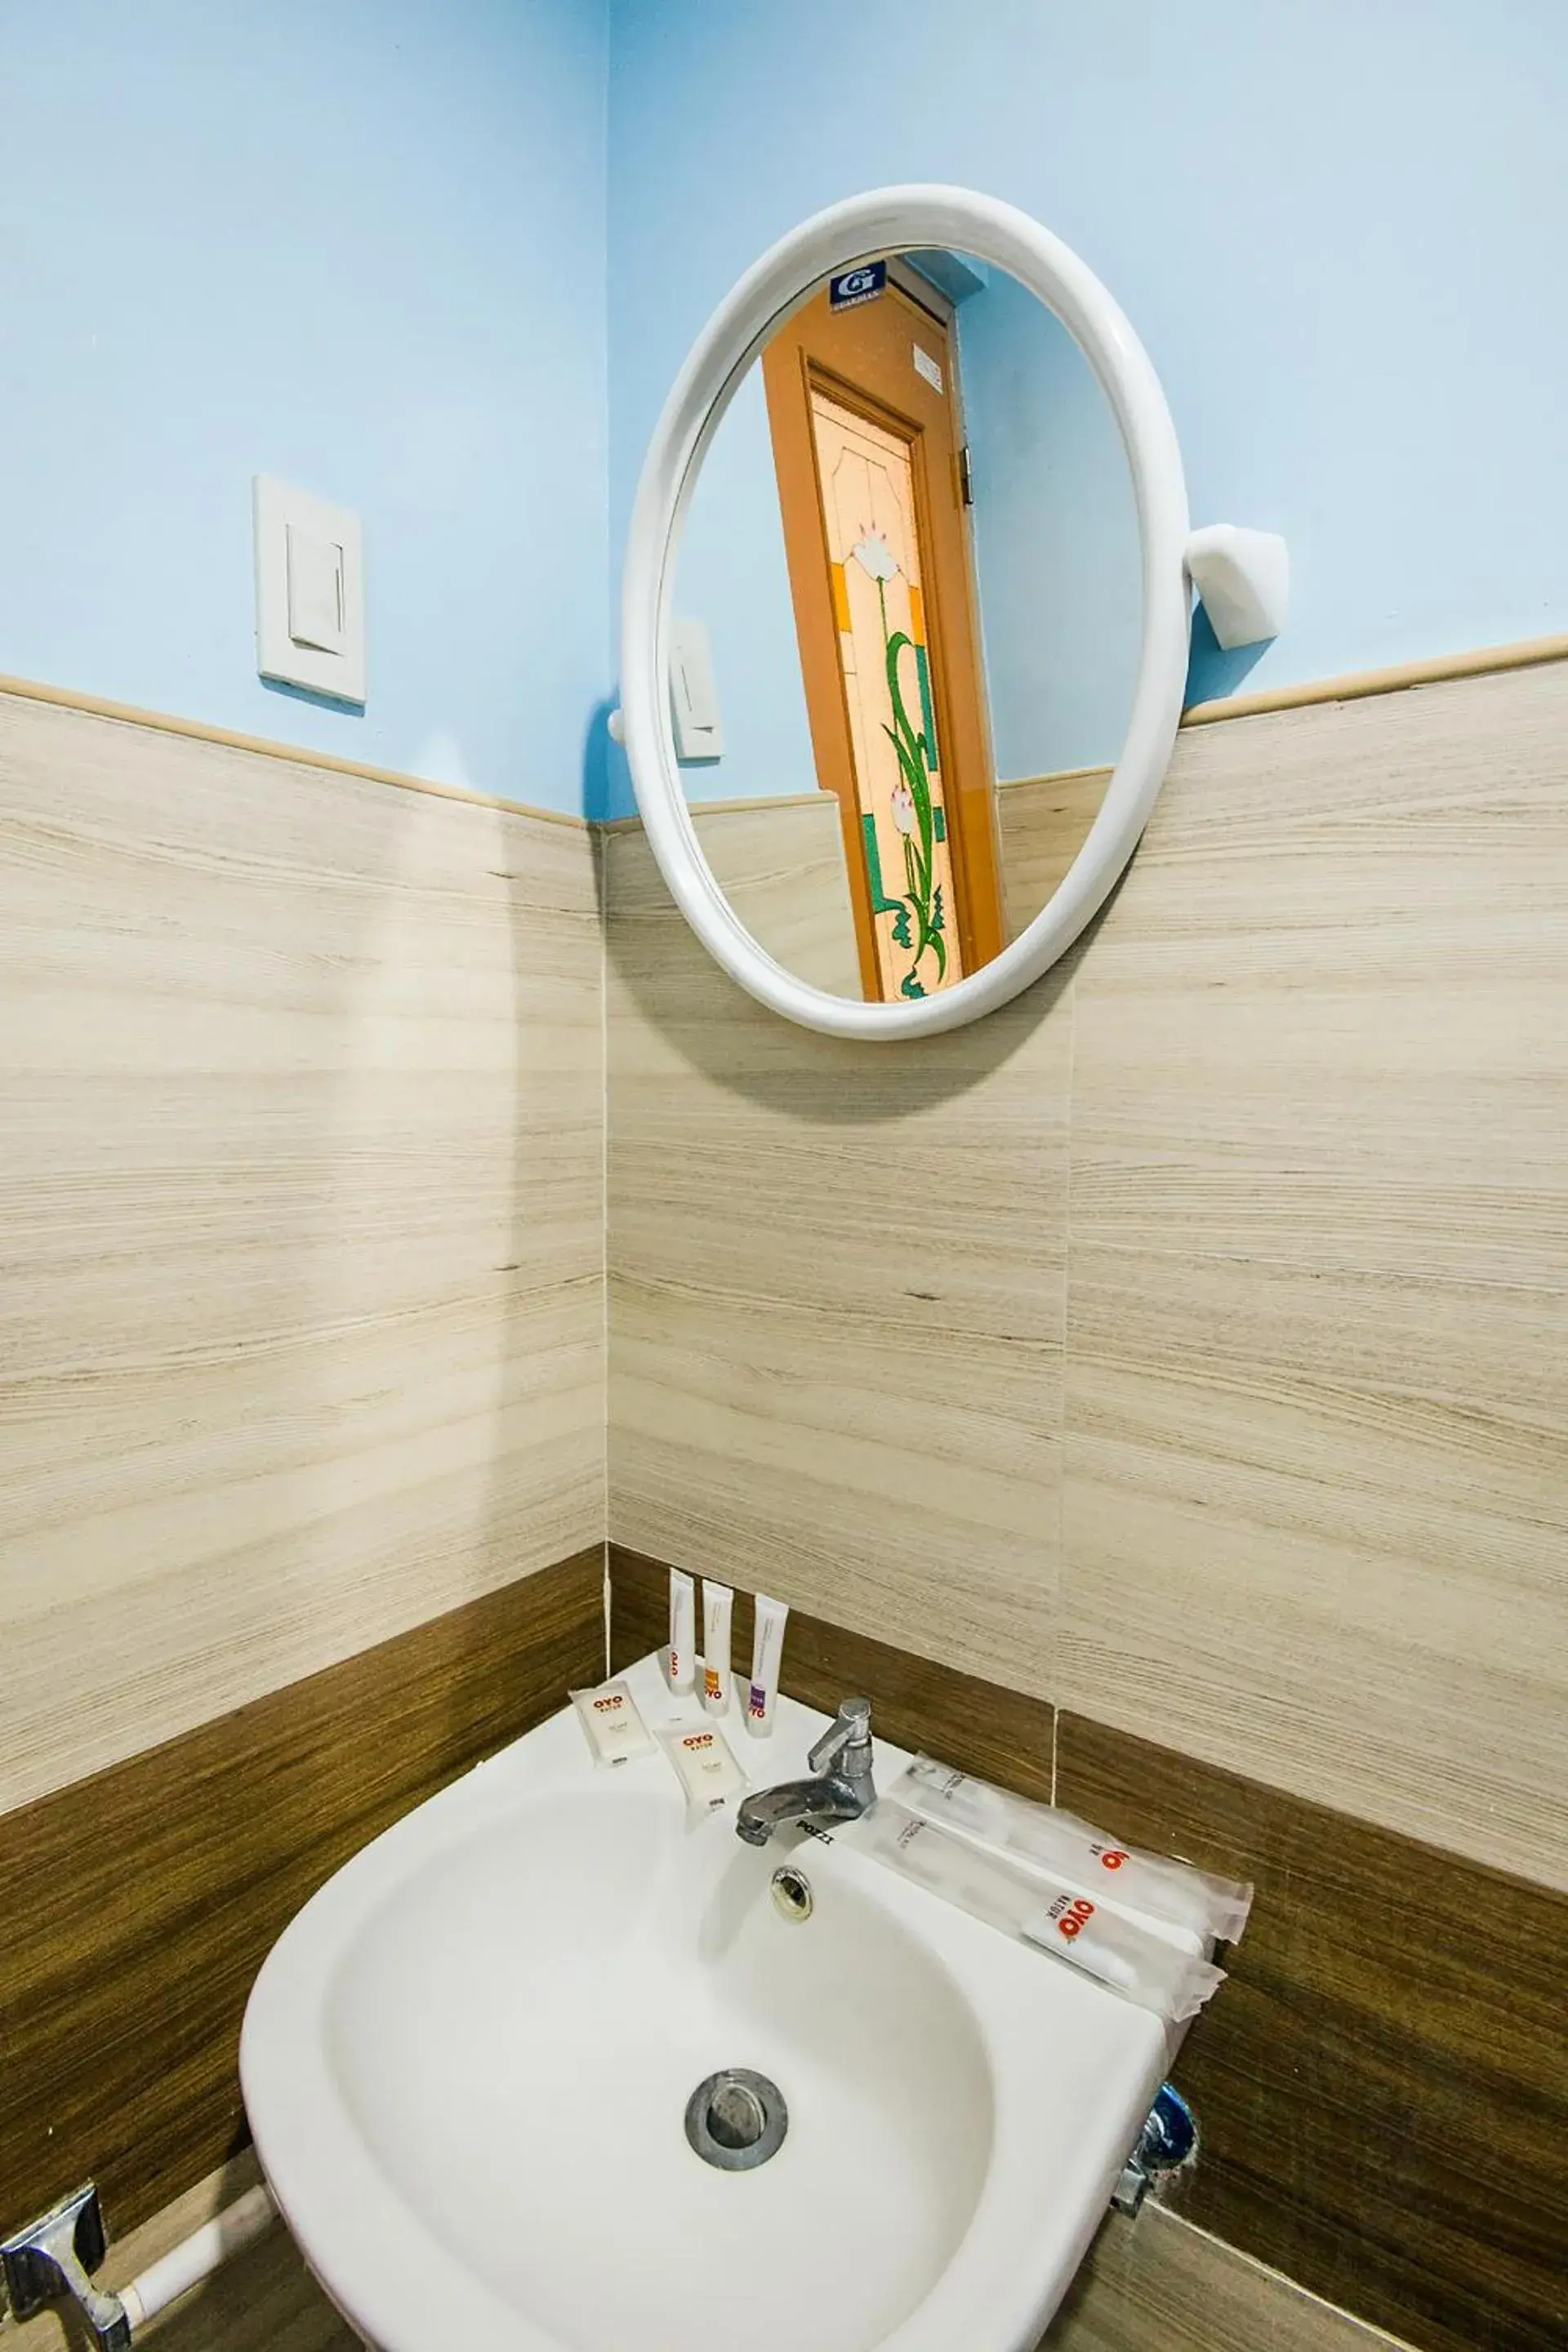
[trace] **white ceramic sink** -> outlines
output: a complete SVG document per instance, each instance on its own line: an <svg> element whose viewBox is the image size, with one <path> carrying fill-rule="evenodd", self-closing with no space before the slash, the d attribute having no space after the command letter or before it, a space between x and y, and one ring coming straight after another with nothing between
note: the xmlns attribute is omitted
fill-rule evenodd
<svg viewBox="0 0 1568 2352"><path fill-rule="evenodd" d="M312 2269L354 2326L383 2352L1032 2352L1096 2229L1174 2049L1173 2030L1119 1997L946 1905L856 1850L857 1829L750 1848L734 1835L732 1806L689 1831L681 1790L662 1755L596 1770L572 1713L557 1717L406 1818L339 1872L289 1926L261 1970L246 2017L240 2071L265 2173ZM755 2070L783 2091L790 2122L779 2152L749 2172L714 2170L687 2142L684 2109L699 2082L727 2066ZM798 1775L825 1718L784 1700L772 1740L752 1741L737 1716L730 1743L757 1786ZM698 1717L646 1660L631 1677L649 1725ZM805 1872L815 1899L808 1920L782 1917L769 1886L784 1861ZM878 1785L887 1787L908 1759L879 1742Z"/></svg>

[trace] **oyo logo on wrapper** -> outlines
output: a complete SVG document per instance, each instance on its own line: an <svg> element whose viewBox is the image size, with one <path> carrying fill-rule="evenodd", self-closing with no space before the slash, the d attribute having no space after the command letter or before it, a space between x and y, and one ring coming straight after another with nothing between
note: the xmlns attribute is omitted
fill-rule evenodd
<svg viewBox="0 0 1568 2352"><path fill-rule="evenodd" d="M683 1738L681 1743L682 1748L690 1752L701 1753L712 1749L714 1743L714 1734L705 1731L692 1732Z"/></svg>
<svg viewBox="0 0 1568 2352"><path fill-rule="evenodd" d="M1111 1847L1091 1846L1090 1850L1105 1869L1112 1871L1119 1869L1131 1858L1127 1851Z"/></svg>
<svg viewBox="0 0 1568 2352"><path fill-rule="evenodd" d="M592 1703L595 1713L601 1717L619 1713L624 1709L625 1700L620 1694L595 1696Z"/></svg>
<svg viewBox="0 0 1568 2352"><path fill-rule="evenodd" d="M1068 1941L1075 1939L1092 1917L1097 1906L1087 1898L1063 1895L1048 1906L1047 1915L1060 1935Z"/></svg>

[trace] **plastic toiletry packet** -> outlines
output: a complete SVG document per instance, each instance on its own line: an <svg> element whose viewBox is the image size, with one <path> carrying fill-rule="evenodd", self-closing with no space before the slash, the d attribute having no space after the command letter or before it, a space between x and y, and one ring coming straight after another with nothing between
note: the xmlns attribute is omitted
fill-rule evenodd
<svg viewBox="0 0 1568 2352"><path fill-rule="evenodd" d="M653 1742L637 1708L627 1682L617 1678L592 1690L572 1690L568 1696L577 1713L597 1765L615 1767L653 1751Z"/></svg>
<svg viewBox="0 0 1568 2352"><path fill-rule="evenodd" d="M853 1838L856 1847L966 1912L1099 1980L1137 2004L1174 2023L1194 2016L1224 1979L1225 1972L1154 1931L1097 1903L1081 1890L1022 1869L910 1811L892 1798L883 1798Z"/></svg>
<svg viewBox="0 0 1568 2352"><path fill-rule="evenodd" d="M1207 1942L1238 1940L1248 1917L1253 1890L1249 1885L1227 1881L1184 1864L1118 1843L1075 1816L1003 1790L920 1755L890 1792L921 1816L1116 1906L1192 1933Z"/></svg>
<svg viewBox="0 0 1568 2352"><path fill-rule="evenodd" d="M746 1779L721 1730L710 1725L679 1725L660 1728L655 1736L680 1780L686 1798L689 1824L722 1806L730 1797L746 1786Z"/></svg>

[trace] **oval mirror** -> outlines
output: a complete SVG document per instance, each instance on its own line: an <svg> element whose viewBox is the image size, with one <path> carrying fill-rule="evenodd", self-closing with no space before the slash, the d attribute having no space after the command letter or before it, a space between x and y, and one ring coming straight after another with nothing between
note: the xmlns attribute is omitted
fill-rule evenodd
<svg viewBox="0 0 1568 2352"><path fill-rule="evenodd" d="M750 992L794 1019L836 1034L892 1037L956 1025L1007 1000L1057 959L1100 906L1134 848L1166 767L1180 716L1187 648L1186 507L1175 434L1152 367L1115 304L1080 262L1027 215L961 190L891 190L833 208L784 240L736 287L693 351L648 451L628 549L623 617L623 731L640 814L672 893L713 954Z"/></svg>

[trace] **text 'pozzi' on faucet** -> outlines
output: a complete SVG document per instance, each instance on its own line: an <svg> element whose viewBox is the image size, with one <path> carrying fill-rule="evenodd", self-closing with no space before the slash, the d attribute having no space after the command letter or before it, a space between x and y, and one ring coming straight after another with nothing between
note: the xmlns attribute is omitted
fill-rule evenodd
<svg viewBox="0 0 1568 2352"><path fill-rule="evenodd" d="M843 1700L835 1722L810 1750L808 1761L815 1777L788 1782L749 1795L739 1807L736 1821L737 1835L752 1845L765 1845L777 1828L787 1823L824 1824L858 1819L876 1801L869 1700L858 1697Z"/></svg>

